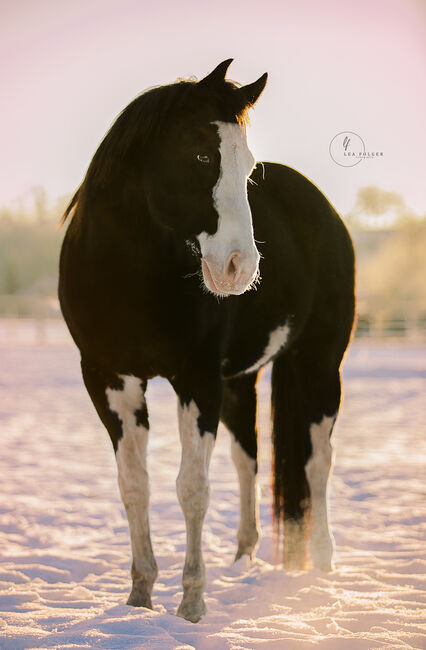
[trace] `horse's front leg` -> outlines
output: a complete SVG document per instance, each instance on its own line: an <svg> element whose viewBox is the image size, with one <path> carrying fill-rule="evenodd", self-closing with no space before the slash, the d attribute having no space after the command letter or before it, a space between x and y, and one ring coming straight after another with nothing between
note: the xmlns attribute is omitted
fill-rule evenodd
<svg viewBox="0 0 426 650"><path fill-rule="evenodd" d="M85 384L96 408L111 437L115 452L118 471L118 481L121 495L128 519L133 560L132 565L132 590L126 604L134 606L152 608L151 593L157 574L157 566L152 550L149 521L149 487L147 465L148 416L144 393L145 382L131 375L117 375L106 379L83 362L82 367Z"/></svg>
<svg viewBox="0 0 426 650"><path fill-rule="evenodd" d="M123 436L118 442L116 453L116 459L118 471L118 482L129 525L132 554L132 589L126 604L131 606L152 608L151 593L158 573L157 564L154 558L150 535L149 512L149 479L147 466L148 418L143 392L138 392L136 377L127 378L126 389L134 393L127 396L111 389L107 391L111 408L116 412L123 423ZM135 385L129 387L129 380Z"/></svg>
<svg viewBox="0 0 426 650"><path fill-rule="evenodd" d="M202 553L202 529L209 499L209 486L208 475L210 459L215 440L220 406L220 391L214 391L207 400L184 396L178 392L179 399L178 403L179 425L182 452L180 469L176 484L179 501L184 514L186 526L186 553L183 574L183 597L177 612L178 615L194 623L200 620L206 611L203 595L206 583L206 573Z"/></svg>

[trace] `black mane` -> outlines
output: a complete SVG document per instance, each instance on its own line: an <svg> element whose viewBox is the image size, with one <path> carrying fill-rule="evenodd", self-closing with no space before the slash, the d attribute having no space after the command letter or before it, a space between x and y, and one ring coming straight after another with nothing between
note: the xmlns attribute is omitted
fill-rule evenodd
<svg viewBox="0 0 426 650"><path fill-rule="evenodd" d="M227 80L213 88L200 87L196 80L181 80L174 83L148 89L138 96L119 114L99 146L88 168L85 178L67 207L61 220L61 226L78 205L84 205L95 190L99 201L99 195L118 183L124 183L133 173L142 174L144 165L149 163L152 149L165 127L172 120L184 119L188 123L194 123L201 120L211 121L218 120L246 124L248 120L248 106L242 106L236 91L240 85Z"/></svg>

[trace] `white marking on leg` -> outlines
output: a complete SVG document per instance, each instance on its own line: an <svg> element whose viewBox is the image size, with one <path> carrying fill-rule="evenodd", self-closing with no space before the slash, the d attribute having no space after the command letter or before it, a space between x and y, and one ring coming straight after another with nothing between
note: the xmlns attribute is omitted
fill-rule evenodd
<svg viewBox="0 0 426 650"><path fill-rule="evenodd" d="M109 408L117 414L122 424L123 435L118 442L116 457L118 469L118 481L129 524L133 561L132 570L133 588L128 601L130 605L151 607L151 593L153 584L157 576L157 565L153 554L150 536L149 517L149 486L147 466L147 453L148 431L144 426L138 425L135 412L146 404L140 380L136 377L127 375L119 375L124 384L123 390L107 388L106 392Z"/></svg>
<svg viewBox="0 0 426 650"><path fill-rule="evenodd" d="M283 324L270 333L268 343L261 358L243 372L246 374L253 372L259 369L273 358L279 351L285 347L290 332L290 328L288 324Z"/></svg>
<svg viewBox="0 0 426 650"><path fill-rule="evenodd" d="M330 435L336 416L330 417L324 416L319 424L313 423L310 428L310 434L312 446L312 454L305 467L306 476L310 487L312 515L312 532L310 548L314 567L327 571L333 568L334 540L329 526L328 498L327 493L328 481L333 462L333 452L330 440Z"/></svg>
<svg viewBox="0 0 426 650"><path fill-rule="evenodd" d="M231 442L231 453L238 475L240 487L240 519L237 537L238 545L236 560L240 558L244 553L251 557L259 538L258 521L258 509L256 489L256 461L247 454L237 440L232 435Z"/></svg>
<svg viewBox="0 0 426 650"><path fill-rule="evenodd" d="M251 211L247 195L247 181L254 164L254 159L247 145L245 128L237 124L218 121L213 123L217 126L220 140L220 148L221 164L219 178L213 190L213 203L218 215L218 229L212 236L204 232L198 235L202 255L214 280L215 286L211 286L211 278L204 273L204 278L207 288L215 293L219 292L223 295L234 294L238 295L246 291L257 275L260 256L255 245ZM241 253L237 277L231 280L225 274L226 262L234 251Z"/></svg>
<svg viewBox="0 0 426 650"><path fill-rule="evenodd" d="M203 597L206 581L204 564L201 545L202 528L209 500L209 493L208 472L211 454L214 446L215 438L212 433L206 432L201 435L198 425L198 419L200 412L195 402L191 401L188 405L178 404L179 425L182 448L181 466L176 483L178 497L185 517L187 538L185 564L183 574L183 583L184 591L183 598L178 610L178 615L193 622L197 622L205 612Z"/></svg>

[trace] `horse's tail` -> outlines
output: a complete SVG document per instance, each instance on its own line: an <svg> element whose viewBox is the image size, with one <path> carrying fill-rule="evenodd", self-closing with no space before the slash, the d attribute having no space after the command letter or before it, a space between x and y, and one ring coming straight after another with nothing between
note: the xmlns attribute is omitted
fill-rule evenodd
<svg viewBox="0 0 426 650"><path fill-rule="evenodd" d="M61 228L65 223L67 219L71 212L75 211L76 206L78 202L80 190L80 188L78 188L74 195L63 214L60 219L58 223L58 228Z"/></svg>
<svg viewBox="0 0 426 650"><path fill-rule="evenodd" d="M290 351L276 358L273 364L272 375L272 429L273 451L273 492L275 529L278 534L278 546L283 530L284 534L284 563L289 553L299 555L296 564L303 565L305 556L304 531L305 508L309 501L309 488L305 473L305 464L310 452L309 441L304 430L303 421L304 393L302 372L297 357ZM291 550L287 547L292 538L299 538L296 549Z"/></svg>

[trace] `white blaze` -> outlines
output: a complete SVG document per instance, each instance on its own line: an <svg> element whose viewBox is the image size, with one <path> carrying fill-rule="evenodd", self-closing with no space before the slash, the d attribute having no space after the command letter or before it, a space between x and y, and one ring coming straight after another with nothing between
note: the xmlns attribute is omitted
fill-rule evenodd
<svg viewBox="0 0 426 650"><path fill-rule="evenodd" d="M218 227L216 233L212 235L205 233L198 235L202 256L209 262L210 270L215 271L215 279L219 277L216 273L225 272L225 265L230 255L235 251L241 251L241 265L240 276L232 293L242 293L253 280L257 271L259 259L259 254L255 245L251 212L247 195L247 180L253 168L255 161L248 147L244 127L238 124L218 121L213 123L217 125L220 142L221 167L218 180L213 190L213 202L218 215Z"/></svg>

